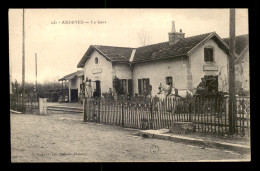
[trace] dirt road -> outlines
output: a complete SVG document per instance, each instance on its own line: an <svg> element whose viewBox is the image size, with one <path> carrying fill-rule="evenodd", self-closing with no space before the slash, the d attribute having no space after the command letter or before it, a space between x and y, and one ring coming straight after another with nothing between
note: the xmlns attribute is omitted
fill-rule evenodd
<svg viewBox="0 0 260 171"><path fill-rule="evenodd" d="M166 162L173 161L224 160L249 160L249 156L218 149L211 149L171 142L162 140L152 139L146 139L135 135L137 131L109 125L102 125L83 122L83 115L79 114L53 114L45 116L41 115L21 114L11 114L11 161L14 162L125 162L148 161L155 161Z"/></svg>

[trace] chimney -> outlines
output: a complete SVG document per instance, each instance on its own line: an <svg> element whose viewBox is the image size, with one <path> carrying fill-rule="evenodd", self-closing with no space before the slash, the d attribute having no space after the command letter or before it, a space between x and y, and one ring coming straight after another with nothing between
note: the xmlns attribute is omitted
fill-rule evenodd
<svg viewBox="0 0 260 171"><path fill-rule="evenodd" d="M182 33L182 29L180 29L180 32L176 32L175 27L175 21L172 21L172 29L170 33L168 33L169 35L169 45L172 45L179 41L179 40L184 38L185 34L186 33Z"/></svg>

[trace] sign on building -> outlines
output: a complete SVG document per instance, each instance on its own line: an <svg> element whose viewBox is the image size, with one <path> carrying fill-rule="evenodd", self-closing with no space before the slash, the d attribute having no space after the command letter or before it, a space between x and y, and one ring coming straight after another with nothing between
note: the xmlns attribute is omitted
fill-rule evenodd
<svg viewBox="0 0 260 171"><path fill-rule="evenodd" d="M218 71L218 66L214 66L204 65L203 68L204 71Z"/></svg>

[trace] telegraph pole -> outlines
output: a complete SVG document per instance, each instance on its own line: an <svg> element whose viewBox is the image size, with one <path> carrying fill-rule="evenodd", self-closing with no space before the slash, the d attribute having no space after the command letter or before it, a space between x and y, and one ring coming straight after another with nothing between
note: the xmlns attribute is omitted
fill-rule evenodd
<svg viewBox="0 0 260 171"><path fill-rule="evenodd" d="M36 96L36 100L38 100L37 93L37 53L35 53L35 71L36 77L35 88Z"/></svg>
<svg viewBox="0 0 260 171"><path fill-rule="evenodd" d="M23 43L22 49L23 47L22 52L22 103L24 107L25 103L24 102L25 98L25 38L24 23L24 8L23 11L23 41L22 45Z"/></svg>
<svg viewBox="0 0 260 171"><path fill-rule="evenodd" d="M234 57L235 51L235 10L236 9L232 8L230 10L230 33L229 52L229 112L229 131L231 135L235 134L236 108L235 89L235 55Z"/></svg>

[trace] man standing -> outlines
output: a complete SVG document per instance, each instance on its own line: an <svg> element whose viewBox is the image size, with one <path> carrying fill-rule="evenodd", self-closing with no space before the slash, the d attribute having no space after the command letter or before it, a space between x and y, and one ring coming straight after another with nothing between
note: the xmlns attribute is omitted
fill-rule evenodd
<svg viewBox="0 0 260 171"><path fill-rule="evenodd" d="M112 90L112 88L109 88L108 96L109 100L114 100L114 94Z"/></svg>
<svg viewBox="0 0 260 171"><path fill-rule="evenodd" d="M93 96L94 98L98 97L98 91L97 93L96 89L94 89Z"/></svg>
<svg viewBox="0 0 260 171"><path fill-rule="evenodd" d="M91 80L86 79L86 83L85 86L86 84L85 88L86 92L85 90L85 96L89 98L93 97L92 96L91 89Z"/></svg>

